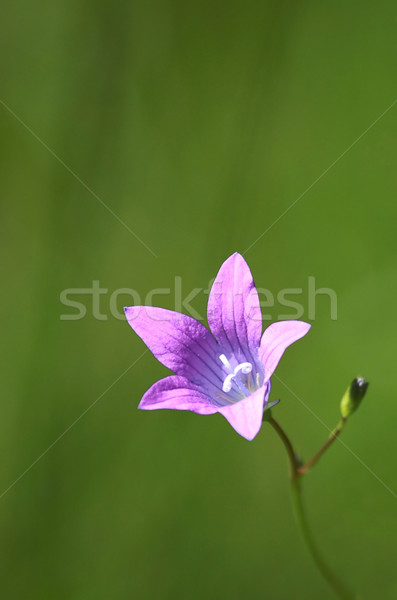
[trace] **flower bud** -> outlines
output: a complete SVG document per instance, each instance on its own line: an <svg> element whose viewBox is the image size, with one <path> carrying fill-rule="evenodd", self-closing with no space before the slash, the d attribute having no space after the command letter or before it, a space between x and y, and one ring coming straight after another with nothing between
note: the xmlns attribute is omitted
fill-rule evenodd
<svg viewBox="0 0 397 600"><path fill-rule="evenodd" d="M352 414L356 411L365 395L369 384L370 383L361 377L356 377L346 391L341 401L340 409L342 417L346 420Z"/></svg>

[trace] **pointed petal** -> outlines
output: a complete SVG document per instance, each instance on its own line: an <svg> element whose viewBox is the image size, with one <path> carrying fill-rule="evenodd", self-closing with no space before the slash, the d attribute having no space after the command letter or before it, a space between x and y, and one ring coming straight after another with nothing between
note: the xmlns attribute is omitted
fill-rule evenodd
<svg viewBox="0 0 397 600"><path fill-rule="evenodd" d="M145 306L125 307L125 314L130 325L141 338L159 361L178 375L186 377L197 384L204 385L211 391L221 389L223 381L220 365L218 345L207 328L198 321L183 314L160 308Z"/></svg>
<svg viewBox="0 0 397 600"><path fill-rule="evenodd" d="M166 409L187 410L205 415L217 412L218 407L211 404L210 400L206 394L199 388L183 377L177 376L170 376L156 382L144 395L140 403L138 408L146 410Z"/></svg>
<svg viewBox="0 0 397 600"><path fill-rule="evenodd" d="M213 334L221 346L235 355L240 362L244 359L254 363L257 361L256 350L259 346L262 329L262 319L258 296L250 270L243 257L236 252L224 262L218 273L211 290L208 303L207 315L210 328Z"/></svg>
<svg viewBox="0 0 397 600"><path fill-rule="evenodd" d="M269 379L275 370L280 359L285 350L288 346L302 337L308 332L311 326L307 323L300 321L288 320L274 323L269 326L263 334L260 347L260 356L264 366L265 372L265 380Z"/></svg>
<svg viewBox="0 0 397 600"><path fill-rule="evenodd" d="M252 440L256 436L260 429L262 424L264 406L268 400L270 390L270 386L263 386L250 396L234 404L219 408L218 412L222 414L228 421L233 428L242 436L248 440Z"/></svg>

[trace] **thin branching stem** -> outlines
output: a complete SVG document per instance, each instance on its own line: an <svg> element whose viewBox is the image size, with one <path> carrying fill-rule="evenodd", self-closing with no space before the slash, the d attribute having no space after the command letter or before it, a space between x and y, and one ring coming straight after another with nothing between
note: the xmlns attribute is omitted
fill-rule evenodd
<svg viewBox="0 0 397 600"><path fill-rule="evenodd" d="M301 475L305 474L309 469L313 467L325 452L335 441L342 431L346 422L346 418L342 418L338 425L331 433L324 445L315 453L311 459L307 461L304 465L298 468L298 474Z"/></svg>
<svg viewBox="0 0 397 600"><path fill-rule="evenodd" d="M290 477L292 499L297 522L301 530L304 539L310 553L319 571L330 586L341 600L356 600L356 596L350 592L328 566L324 560L314 540L303 505L301 480L303 475L314 465L339 434L345 424L341 422L328 439L322 448L301 468L298 459L291 442L286 433L272 416L268 416L267 421L277 433L285 447L289 458L291 478Z"/></svg>

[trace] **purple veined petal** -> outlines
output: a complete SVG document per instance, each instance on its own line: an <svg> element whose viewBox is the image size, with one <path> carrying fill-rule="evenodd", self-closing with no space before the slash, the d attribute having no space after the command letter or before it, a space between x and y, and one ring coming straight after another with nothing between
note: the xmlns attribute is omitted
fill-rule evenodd
<svg viewBox="0 0 397 600"><path fill-rule="evenodd" d="M268 400L270 390L270 386L262 386L251 395L234 404L219 408L218 412L222 414L228 421L235 431L248 440L252 440L258 433L261 427L262 423L264 407Z"/></svg>
<svg viewBox="0 0 397 600"><path fill-rule="evenodd" d="M146 410L166 409L187 410L203 415L212 414L218 411L218 407L212 404L208 396L197 386L191 383L188 379L178 376L170 376L156 382L144 395L140 403L138 408Z"/></svg>
<svg viewBox="0 0 397 600"><path fill-rule="evenodd" d="M303 321L289 320L272 323L264 332L261 341L259 354L264 366L265 374L265 382L269 379L275 370L280 359L285 350L288 346L302 337L308 332L311 326Z"/></svg>
<svg viewBox="0 0 397 600"><path fill-rule="evenodd" d="M219 358L220 351L217 343L207 328L198 321L186 315L161 308L145 306L136 306L124 308L128 322L133 329L141 338L159 361L178 375L186 377L192 382L205 386L210 394L214 394L222 388L223 381Z"/></svg>
<svg viewBox="0 0 397 600"><path fill-rule="evenodd" d="M207 311L208 324L213 334L221 346L227 351L234 354L239 363L245 359L253 363L257 362L257 354L256 350L259 346L262 329L262 318L258 296L250 270L244 258L236 252L224 262L217 275L210 293Z"/></svg>

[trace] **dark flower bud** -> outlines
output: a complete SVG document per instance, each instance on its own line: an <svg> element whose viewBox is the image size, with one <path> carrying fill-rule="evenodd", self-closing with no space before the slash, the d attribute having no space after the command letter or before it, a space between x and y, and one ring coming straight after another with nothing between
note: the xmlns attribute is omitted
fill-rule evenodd
<svg viewBox="0 0 397 600"><path fill-rule="evenodd" d="M365 395L369 384L370 383L361 377L356 377L346 391L341 401L340 407L342 416L345 420L347 418L356 411Z"/></svg>

